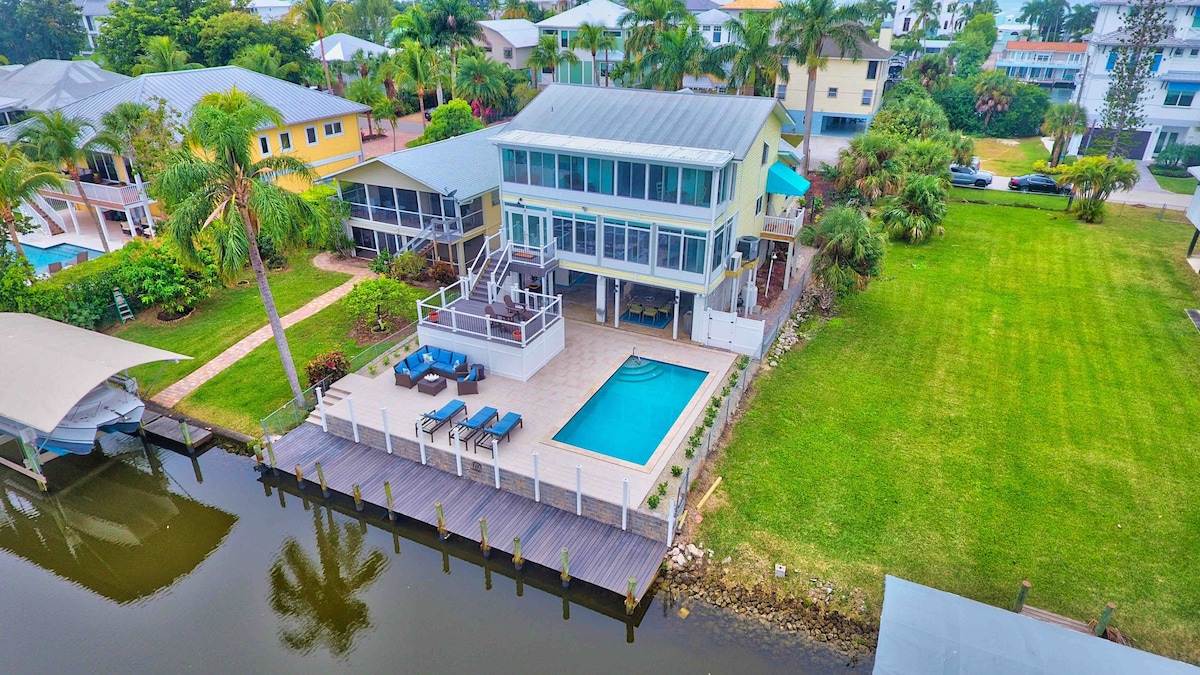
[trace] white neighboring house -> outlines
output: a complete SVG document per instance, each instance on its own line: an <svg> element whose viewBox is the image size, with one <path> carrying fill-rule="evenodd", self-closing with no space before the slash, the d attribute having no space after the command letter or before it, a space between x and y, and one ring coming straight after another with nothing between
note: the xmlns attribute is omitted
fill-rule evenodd
<svg viewBox="0 0 1200 675"><path fill-rule="evenodd" d="M99 35L101 20L109 14L106 0L75 0L75 4L80 7L82 15L82 23L87 35L87 43L80 55L88 56L96 50L96 39Z"/></svg>
<svg viewBox="0 0 1200 675"><path fill-rule="evenodd" d="M624 44L629 32L620 27L619 21L630 10L609 0L591 0L536 24L541 35L555 35L561 48L568 48L571 40L576 36L579 26L585 23L604 26L616 39L618 48L597 54L596 58L599 63L599 84L603 84L611 66L624 60ZM538 80L543 83L553 82L576 84L594 84L592 55L588 51L576 49L574 54L580 59L578 64L565 64L551 73L543 71ZM609 80L609 86L616 86Z"/></svg>
<svg viewBox="0 0 1200 675"><path fill-rule="evenodd" d="M1173 26L1173 34L1157 46L1151 81L1147 85L1143 100L1143 109L1146 125L1135 132L1129 159L1149 160L1169 143L1200 143L1200 68L1200 0L1168 0L1166 18ZM1131 11L1130 3L1120 0L1102 0L1092 34L1085 39L1089 42L1077 91L1078 101L1087 111L1091 124L1098 121L1111 80L1110 75L1118 55L1116 50L1124 35L1124 21ZM1070 149L1072 153L1085 149L1092 139L1090 132L1073 139Z"/></svg>
<svg viewBox="0 0 1200 675"><path fill-rule="evenodd" d="M251 0L246 6L247 11L252 14L259 16L264 22L270 22L283 18L291 9L292 3L285 0Z"/></svg>
<svg viewBox="0 0 1200 675"><path fill-rule="evenodd" d="M539 30L533 22L523 19L510 19L488 20L478 22L483 35L474 42L483 47L489 59L505 64L515 70L524 69L529 54L540 38Z"/></svg>
<svg viewBox="0 0 1200 675"><path fill-rule="evenodd" d="M931 38L940 35L950 35L962 28L966 21L964 16L967 0L957 3L943 1L939 6L939 14L927 18L927 24L931 30L926 36ZM913 0L899 0L896 5L896 9L894 17L894 35L899 36L905 35L919 28L917 24L917 16L913 9L914 4Z"/></svg>
<svg viewBox="0 0 1200 675"><path fill-rule="evenodd" d="M120 84L131 79L127 76L102 69L94 62L86 60L73 61L69 60L42 59L27 65L13 65L0 72L0 127L14 124L34 112L49 112Z"/></svg>
<svg viewBox="0 0 1200 675"><path fill-rule="evenodd" d="M695 15L707 43L711 47L719 47L729 44L733 41L727 30L726 23L734 18L733 15L715 8L701 12Z"/></svg>
<svg viewBox="0 0 1200 675"><path fill-rule="evenodd" d="M325 57L327 61L350 61L355 54L361 51L369 56L392 53L387 47L344 33L335 33L324 38ZM309 51L312 57L319 60L321 56L321 46L320 41L313 41Z"/></svg>

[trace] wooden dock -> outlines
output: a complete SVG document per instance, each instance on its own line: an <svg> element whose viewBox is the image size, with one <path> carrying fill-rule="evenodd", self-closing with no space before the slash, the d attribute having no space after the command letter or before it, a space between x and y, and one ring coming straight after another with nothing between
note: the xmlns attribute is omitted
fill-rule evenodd
<svg viewBox="0 0 1200 675"><path fill-rule="evenodd" d="M143 418L143 430L145 438L156 444L187 449L201 449L213 440L215 436L211 431L165 416L147 412L148 421ZM187 429L187 436L185 439L184 424Z"/></svg>
<svg viewBox="0 0 1200 675"><path fill-rule="evenodd" d="M1026 605L1021 608L1020 614L1035 619L1071 630L1089 635L1094 635L1086 623L1047 611Z"/></svg>
<svg viewBox="0 0 1200 675"><path fill-rule="evenodd" d="M298 466L308 488L318 495L316 463L320 463L328 489L350 496L358 484L364 501L386 509L385 481L390 482L395 512L430 525L437 525L436 502L443 504L444 527L454 535L478 542L480 536L480 518L486 518L493 559L512 557L514 536L520 538L523 559L558 572L563 548L568 549L570 576L625 597L630 577L636 580L635 599L640 600L653 582L666 551L666 544L500 490L330 434L307 422L272 444L278 470L293 474Z"/></svg>

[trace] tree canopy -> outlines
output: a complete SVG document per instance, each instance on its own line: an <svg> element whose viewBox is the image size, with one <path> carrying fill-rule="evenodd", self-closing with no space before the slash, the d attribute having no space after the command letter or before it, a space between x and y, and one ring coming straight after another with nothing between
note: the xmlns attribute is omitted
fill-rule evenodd
<svg viewBox="0 0 1200 675"><path fill-rule="evenodd" d="M71 59L87 45L81 10L72 0L0 0L0 15L5 19L0 24L0 52L13 63L27 63L44 58Z"/></svg>

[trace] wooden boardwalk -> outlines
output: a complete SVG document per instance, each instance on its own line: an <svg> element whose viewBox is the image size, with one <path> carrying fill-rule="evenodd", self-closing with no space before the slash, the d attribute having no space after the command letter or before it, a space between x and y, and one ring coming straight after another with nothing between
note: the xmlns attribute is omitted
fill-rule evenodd
<svg viewBox="0 0 1200 675"><path fill-rule="evenodd" d="M273 443L278 468L291 474L298 465L306 481L318 481L315 465L320 462L329 489L349 495L358 483L364 501L386 508L384 481L390 482L395 512L436 527L435 502L442 502L446 529L454 534L478 542L480 535L480 518L487 519L489 543L494 551L511 559L513 538L520 537L523 558L555 571L560 569L562 547L568 548L570 577L625 596L629 577L637 580L635 595L640 601L656 575L666 551L666 544L500 490L323 432L318 425L307 423Z"/></svg>

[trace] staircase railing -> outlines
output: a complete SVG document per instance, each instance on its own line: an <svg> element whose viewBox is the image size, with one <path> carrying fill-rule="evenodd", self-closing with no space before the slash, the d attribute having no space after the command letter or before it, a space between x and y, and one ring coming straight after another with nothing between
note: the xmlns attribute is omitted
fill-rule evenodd
<svg viewBox="0 0 1200 675"><path fill-rule="evenodd" d="M489 303L495 302L498 297L500 297L500 292L503 281L507 276L511 262L511 244L506 244L502 249L497 264L493 269L488 282L487 290Z"/></svg>
<svg viewBox="0 0 1200 675"><path fill-rule="evenodd" d="M469 266L467 272L467 286L468 294L473 291L485 272L492 250L493 242L498 250L499 248L500 232L486 237L476 257Z"/></svg>
<svg viewBox="0 0 1200 675"><path fill-rule="evenodd" d="M48 202L44 196L39 193L35 192L33 198L35 203L53 222L53 224L46 222L38 212L39 211L31 206L28 210L29 213L35 220L43 222L46 226L48 231L53 232L54 228L53 225L57 225L63 232L67 230L66 222L58 213L58 211Z"/></svg>

